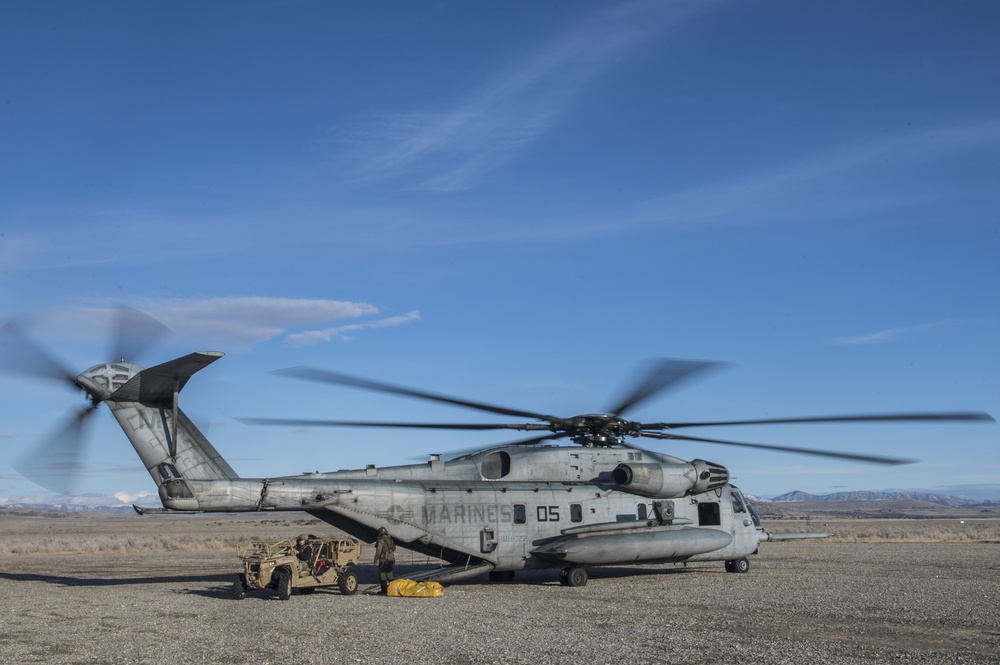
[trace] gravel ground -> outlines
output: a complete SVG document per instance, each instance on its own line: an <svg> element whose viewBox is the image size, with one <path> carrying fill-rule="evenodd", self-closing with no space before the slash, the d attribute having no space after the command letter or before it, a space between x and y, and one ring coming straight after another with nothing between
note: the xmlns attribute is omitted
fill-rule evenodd
<svg viewBox="0 0 1000 665"><path fill-rule="evenodd" d="M513 584L491 584L484 580L448 586L442 599L401 599L364 594L345 598L333 589L281 601L270 593L253 593L240 602L229 598L229 587L238 562L232 552L161 552L55 555L11 554L0 558L0 661L11 663L318 663L322 662L441 663L723 663L1000 663L1000 544L928 543L837 543L814 541L764 544L748 575L726 574L721 564L590 569L590 582L583 588L561 588L556 571L521 573ZM363 591L377 581L373 567L357 568Z"/></svg>

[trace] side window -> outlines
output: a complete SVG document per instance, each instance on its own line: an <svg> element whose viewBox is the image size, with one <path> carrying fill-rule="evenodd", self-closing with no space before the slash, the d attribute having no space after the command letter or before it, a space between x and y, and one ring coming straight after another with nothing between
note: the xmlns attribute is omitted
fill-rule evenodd
<svg viewBox="0 0 1000 665"><path fill-rule="evenodd" d="M485 456L481 464L481 473L484 478L490 480L496 480L506 477L510 472L510 455L504 451L496 451Z"/></svg>
<svg viewBox="0 0 1000 665"><path fill-rule="evenodd" d="M721 524L720 504L712 502L713 503L699 503L698 508L699 526L717 526Z"/></svg>
<svg viewBox="0 0 1000 665"><path fill-rule="evenodd" d="M571 522L582 522L583 518L582 504L570 504L570 516Z"/></svg>
<svg viewBox="0 0 1000 665"><path fill-rule="evenodd" d="M516 524L524 524L526 521L526 510L524 504L515 504L513 507L513 522Z"/></svg>

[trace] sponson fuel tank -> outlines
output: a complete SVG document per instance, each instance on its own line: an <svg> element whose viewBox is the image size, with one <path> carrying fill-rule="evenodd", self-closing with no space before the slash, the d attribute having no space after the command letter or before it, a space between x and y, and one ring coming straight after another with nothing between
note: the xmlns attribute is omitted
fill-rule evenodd
<svg viewBox="0 0 1000 665"><path fill-rule="evenodd" d="M628 561L640 562L682 560L692 556L717 550L727 546L732 542L732 535L719 530L670 525L649 527L639 531L565 536L532 551L533 555L549 561L578 565L622 563Z"/></svg>

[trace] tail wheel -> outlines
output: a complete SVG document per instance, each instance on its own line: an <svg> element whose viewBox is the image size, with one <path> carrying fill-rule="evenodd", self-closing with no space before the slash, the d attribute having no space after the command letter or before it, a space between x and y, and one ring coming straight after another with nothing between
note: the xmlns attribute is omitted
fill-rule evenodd
<svg viewBox="0 0 1000 665"><path fill-rule="evenodd" d="M358 589L358 583L357 578L353 572L348 569L341 574L338 578L338 586L342 595L354 595Z"/></svg>
<svg viewBox="0 0 1000 665"><path fill-rule="evenodd" d="M232 598L236 600L241 600L245 598L246 594L246 588L243 577L242 575L237 575L233 583L231 594Z"/></svg>
<svg viewBox="0 0 1000 665"><path fill-rule="evenodd" d="M276 572L278 597L282 600L290 600L292 589L292 582L291 573L285 568L283 568Z"/></svg>

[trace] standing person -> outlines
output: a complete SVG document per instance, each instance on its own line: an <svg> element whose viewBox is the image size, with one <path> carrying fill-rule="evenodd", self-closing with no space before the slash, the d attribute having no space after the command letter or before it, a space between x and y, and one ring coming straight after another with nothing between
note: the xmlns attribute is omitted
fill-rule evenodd
<svg viewBox="0 0 1000 665"><path fill-rule="evenodd" d="M393 541L384 527L378 529L378 535L375 545L375 555L374 562L378 568L381 590L384 595L387 591L389 582L395 579L394 572L395 558L394 554L395 550L395 546Z"/></svg>

